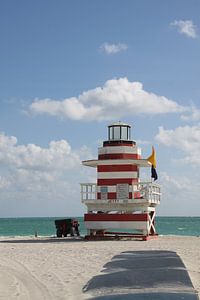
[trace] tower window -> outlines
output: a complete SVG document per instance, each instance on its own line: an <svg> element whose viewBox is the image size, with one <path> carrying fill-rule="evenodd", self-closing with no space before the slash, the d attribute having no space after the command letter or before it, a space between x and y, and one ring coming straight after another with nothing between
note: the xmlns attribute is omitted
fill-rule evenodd
<svg viewBox="0 0 200 300"><path fill-rule="evenodd" d="M130 128L123 126L121 128L121 140L125 140L129 139L128 133L128 129Z"/></svg>
<svg viewBox="0 0 200 300"><path fill-rule="evenodd" d="M109 126L108 127L108 139L111 140L129 140L131 139L130 132L131 127L127 124L123 123L116 123Z"/></svg>
<svg viewBox="0 0 200 300"><path fill-rule="evenodd" d="M114 129L114 140L121 140L121 129L120 131L121 127L119 126L115 127L113 127Z"/></svg>

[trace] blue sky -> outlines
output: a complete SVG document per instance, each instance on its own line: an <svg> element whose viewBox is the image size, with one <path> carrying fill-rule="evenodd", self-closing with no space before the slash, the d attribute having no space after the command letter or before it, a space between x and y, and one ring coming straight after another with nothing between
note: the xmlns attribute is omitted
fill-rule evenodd
<svg viewBox="0 0 200 300"><path fill-rule="evenodd" d="M80 202L79 182L95 181L95 172L82 166L81 160L97 157L97 148L107 137L106 125L119 120L127 122L133 126L132 137L142 148L143 157L147 157L151 151L151 144L155 146L157 152L159 181L163 190L162 202L158 210L159 215L200 215L199 193L200 137L200 80L200 20L199 16L200 2L196 0L186 1L116 1L24 1L20 1L2 1L0 5L0 37L1 41L0 54L0 202L1 206L0 217L13 216L49 216L82 215L85 208Z"/></svg>

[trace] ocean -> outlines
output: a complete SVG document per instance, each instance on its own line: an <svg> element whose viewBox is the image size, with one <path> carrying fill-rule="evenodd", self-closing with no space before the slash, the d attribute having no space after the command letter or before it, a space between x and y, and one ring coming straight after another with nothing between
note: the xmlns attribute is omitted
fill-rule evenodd
<svg viewBox="0 0 200 300"><path fill-rule="evenodd" d="M29 236L34 236L37 231L37 236L56 236L56 231L54 221L57 219L67 218L65 217L36 217L32 218L0 218L0 237L6 237ZM161 217L157 216L156 219L156 229L159 235L171 235L194 236L200 236L200 217ZM86 234L86 230L84 226L83 217L77 217L80 225L80 233L82 237Z"/></svg>

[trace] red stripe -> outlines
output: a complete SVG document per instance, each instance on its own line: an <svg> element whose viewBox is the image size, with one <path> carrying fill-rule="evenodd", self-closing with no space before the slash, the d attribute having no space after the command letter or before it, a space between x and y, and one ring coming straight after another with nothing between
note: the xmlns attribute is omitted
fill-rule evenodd
<svg viewBox="0 0 200 300"><path fill-rule="evenodd" d="M125 183L131 185L134 183L138 183L138 178L120 178L114 179L110 178L112 179L97 179L97 185L100 186L102 185L107 186L112 185L121 184Z"/></svg>
<svg viewBox="0 0 200 300"><path fill-rule="evenodd" d="M109 141L104 141L103 144L104 147L109 146L134 146L132 147L136 146L136 143L132 141L127 142L125 141L117 141L113 142Z"/></svg>
<svg viewBox="0 0 200 300"><path fill-rule="evenodd" d="M117 197L117 193L115 192L109 192L107 193L107 197L108 201L110 199L116 199ZM97 194L97 199L100 200L101 200L101 194L99 191ZM132 199L132 194L133 193L129 192L129 199Z"/></svg>
<svg viewBox="0 0 200 300"><path fill-rule="evenodd" d="M129 165L100 165L97 167L97 171L100 172L113 172L130 171L138 171L139 168L135 165L131 165L131 164Z"/></svg>
<svg viewBox="0 0 200 300"><path fill-rule="evenodd" d="M84 214L84 221L123 221L148 221L148 215L147 213L141 214L111 214L99 213L97 214Z"/></svg>
<svg viewBox="0 0 200 300"><path fill-rule="evenodd" d="M116 192L110 192L108 194L107 192L107 197L108 201L110 199L116 199ZM101 194L99 191L97 194L97 199L101 200Z"/></svg>
<svg viewBox="0 0 200 300"><path fill-rule="evenodd" d="M99 160L114 159L136 159L136 160L141 158L141 155L137 154L125 153L110 153L108 154L99 154L98 157Z"/></svg>
<svg viewBox="0 0 200 300"><path fill-rule="evenodd" d="M136 199L140 199L141 197L141 195L139 191L135 191L137 192L134 192L134 198Z"/></svg>

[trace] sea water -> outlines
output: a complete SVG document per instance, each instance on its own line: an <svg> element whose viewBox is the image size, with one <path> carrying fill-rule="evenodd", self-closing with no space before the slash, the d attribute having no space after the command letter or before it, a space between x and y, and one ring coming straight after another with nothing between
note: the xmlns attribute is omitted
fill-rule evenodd
<svg viewBox="0 0 200 300"><path fill-rule="evenodd" d="M8 236L12 237L17 236L33 236L36 234L39 236L56 236L56 230L54 221L57 219L68 218L68 217L52 217L18 218L0 218L0 236ZM200 217L160 217L158 216L155 223L157 232L162 235L172 235L195 236L200 236ZM86 229L84 226L83 217L77 217L80 225L80 233L83 237L86 233Z"/></svg>

